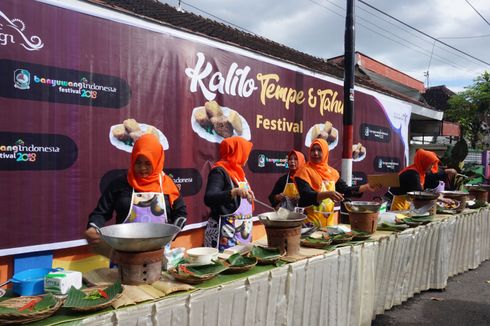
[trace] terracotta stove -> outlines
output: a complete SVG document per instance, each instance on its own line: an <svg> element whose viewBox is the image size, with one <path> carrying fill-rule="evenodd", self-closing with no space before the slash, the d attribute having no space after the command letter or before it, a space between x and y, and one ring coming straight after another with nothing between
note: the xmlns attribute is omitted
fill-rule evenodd
<svg viewBox="0 0 490 326"><path fill-rule="evenodd" d="M115 250L114 257L114 262L118 264L119 276L122 284L133 285L146 284L150 284L160 279L162 271L163 257L164 249L154 250L156 251L134 252L127 252Z"/></svg>

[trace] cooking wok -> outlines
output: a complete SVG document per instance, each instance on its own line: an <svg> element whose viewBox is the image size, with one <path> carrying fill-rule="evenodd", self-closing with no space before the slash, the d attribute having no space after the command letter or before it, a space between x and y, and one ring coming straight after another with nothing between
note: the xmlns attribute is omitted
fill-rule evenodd
<svg viewBox="0 0 490 326"><path fill-rule="evenodd" d="M381 207L382 203L373 201L345 201L344 204L345 207L348 212L357 213L375 213L379 212Z"/></svg>
<svg viewBox="0 0 490 326"><path fill-rule="evenodd" d="M169 224L147 223L129 223L106 226L99 229L95 224L91 223L91 226L94 226L100 234L104 241L115 250L130 252L136 252L151 251L161 249L168 243L174 239L181 229L175 225Z"/></svg>
<svg viewBox="0 0 490 326"><path fill-rule="evenodd" d="M300 226L307 217L305 214L294 212L290 212L285 218L280 216L275 212L270 212L264 213L258 216L259 220L268 228L287 228Z"/></svg>

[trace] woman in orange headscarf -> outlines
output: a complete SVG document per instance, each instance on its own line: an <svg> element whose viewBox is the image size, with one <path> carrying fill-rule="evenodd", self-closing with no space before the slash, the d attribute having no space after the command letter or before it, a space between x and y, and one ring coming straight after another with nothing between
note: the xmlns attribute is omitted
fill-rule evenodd
<svg viewBox="0 0 490 326"><path fill-rule="evenodd" d="M251 241L252 221L252 211L253 193L245 175L243 168L247 161L252 148L253 144L238 136L234 136L221 141L219 149L221 158L213 167L209 174L206 189L204 200L205 204L211 208L211 213L206 230L204 245L217 248L221 251L241 243L248 243Z"/></svg>
<svg viewBox="0 0 490 326"><path fill-rule="evenodd" d="M418 149L415 154L413 164L408 166L399 173L400 186L390 188L390 193L394 195L392 203L391 210L406 210L410 209L410 204L407 198L407 192L414 191L422 191L425 187L425 181L427 173L437 173L439 159L435 153L433 152L422 149Z"/></svg>
<svg viewBox="0 0 490 326"><path fill-rule="evenodd" d="M306 164L304 154L296 150L292 150L288 155L287 159L289 172L278 179L275 184L270 195L269 196L269 200L272 206L277 207L275 206L281 205L291 210L298 205L299 195L296 185L294 183L294 177L296 172Z"/></svg>
<svg viewBox="0 0 490 326"><path fill-rule="evenodd" d="M367 190L371 191L375 189L368 184L365 184L358 187L349 187L340 177L338 171L328 165L329 151L328 143L323 139L315 139L310 146L310 155L308 163L302 168L296 172L294 179L300 195L299 206L306 207L307 219L307 223L320 227L336 224L333 213L334 207L334 202L340 202L346 197L360 197L361 193Z"/></svg>
<svg viewBox="0 0 490 326"><path fill-rule="evenodd" d="M85 233L88 242L94 244L100 242L100 237L91 223L101 227L112 218L114 211L116 212L116 223L131 223L136 222L159 223L171 223L183 228L187 215L185 203L171 177L167 176L163 171L165 157L163 148L158 139L152 134L144 134L134 144L131 156L131 163L128 173L115 178L108 186L99 200L97 206L89 216L88 228Z"/></svg>

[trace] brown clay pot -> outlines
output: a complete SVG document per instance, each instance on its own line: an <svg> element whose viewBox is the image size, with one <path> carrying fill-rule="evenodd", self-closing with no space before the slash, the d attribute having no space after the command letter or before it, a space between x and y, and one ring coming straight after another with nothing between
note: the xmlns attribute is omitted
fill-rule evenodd
<svg viewBox="0 0 490 326"><path fill-rule="evenodd" d="M114 260L118 265L119 277L122 284L134 285L145 284L150 284L160 279L162 269L164 248L159 250L143 252L129 252L115 251Z"/></svg>
<svg viewBox="0 0 490 326"><path fill-rule="evenodd" d="M357 213L349 212L349 218L352 231L353 230L366 232L371 234L375 232L377 227L379 212L373 213Z"/></svg>
<svg viewBox="0 0 490 326"><path fill-rule="evenodd" d="M299 254L301 235L301 225L296 227L288 228L272 228L266 227L267 238L268 242L268 246L274 248L278 248L281 254L286 253L287 256L293 256Z"/></svg>
<svg viewBox="0 0 490 326"><path fill-rule="evenodd" d="M473 190L469 190L470 197L474 197L476 201L477 200L488 202L488 192L484 190L480 190L476 189L475 190L471 189Z"/></svg>

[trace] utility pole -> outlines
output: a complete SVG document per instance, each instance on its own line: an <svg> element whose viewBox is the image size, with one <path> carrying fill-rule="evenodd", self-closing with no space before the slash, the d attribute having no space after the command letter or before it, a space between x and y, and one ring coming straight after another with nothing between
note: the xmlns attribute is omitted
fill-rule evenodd
<svg viewBox="0 0 490 326"><path fill-rule="evenodd" d="M352 184L352 157L353 135L354 103L355 60L355 23L354 18L355 0L347 0L347 6L344 43L344 104L343 127L343 144L341 177L350 187Z"/></svg>

